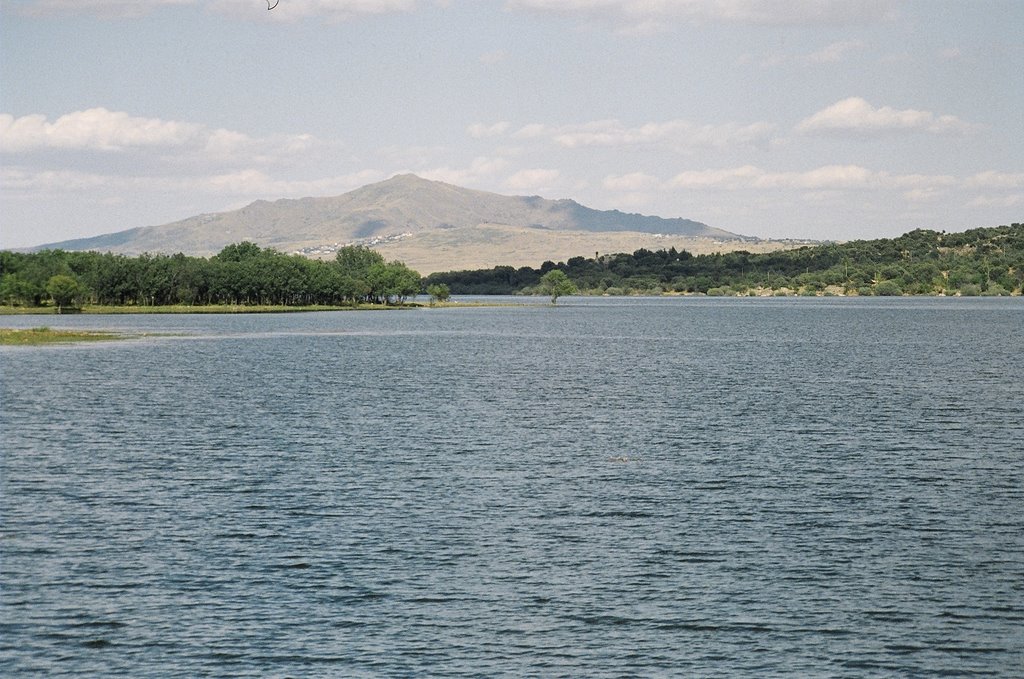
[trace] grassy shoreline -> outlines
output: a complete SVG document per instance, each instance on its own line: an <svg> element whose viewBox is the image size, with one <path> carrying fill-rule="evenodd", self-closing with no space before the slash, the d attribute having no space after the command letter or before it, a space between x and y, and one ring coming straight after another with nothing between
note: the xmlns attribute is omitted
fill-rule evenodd
<svg viewBox="0 0 1024 679"><path fill-rule="evenodd" d="M133 335L110 332L81 330L57 330L46 327L39 327L27 329L10 329L0 328L0 346L34 346L59 343L82 342L107 341L132 338Z"/></svg>
<svg viewBox="0 0 1024 679"><path fill-rule="evenodd" d="M526 303L492 302L447 302L425 303L413 302L400 305L367 304L335 306L323 305L297 306L273 305L186 305L140 306L88 305L70 312L66 310L63 315L123 315L146 314L266 314L341 311L362 311L385 310L394 311L415 309L511 306L522 306ZM19 316L58 315L53 306L25 307L0 306L0 316Z"/></svg>
<svg viewBox="0 0 1024 679"><path fill-rule="evenodd" d="M168 314L245 314L268 313L287 313L333 311L374 310L390 309L395 310L417 308L424 305L408 304L400 306L392 306L364 304L356 307L350 306L295 306L273 305L192 305L142 306L87 305L70 313L66 311L63 315L97 315ZM58 315L55 308L51 306L33 307L15 307L5 306L0 308L0 316L43 315Z"/></svg>

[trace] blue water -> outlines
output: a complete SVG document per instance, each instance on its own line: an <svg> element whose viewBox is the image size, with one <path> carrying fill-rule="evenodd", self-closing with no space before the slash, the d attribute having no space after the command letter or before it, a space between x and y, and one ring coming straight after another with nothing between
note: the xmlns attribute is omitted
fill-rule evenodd
<svg viewBox="0 0 1024 679"><path fill-rule="evenodd" d="M817 676L1024 676L1024 299L654 299L561 299L558 305L284 315L0 318L0 326L66 326L162 333L119 342L0 350L3 458L0 482L0 673L9 676Z"/></svg>

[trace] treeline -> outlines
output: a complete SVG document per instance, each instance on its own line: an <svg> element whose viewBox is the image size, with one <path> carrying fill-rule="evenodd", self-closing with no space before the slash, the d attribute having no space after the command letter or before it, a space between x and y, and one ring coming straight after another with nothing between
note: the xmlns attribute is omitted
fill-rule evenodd
<svg viewBox="0 0 1024 679"><path fill-rule="evenodd" d="M744 251L695 256L686 251L641 249L629 254L604 255L593 258L575 257L563 263L546 262L538 269L501 266L486 270L435 273L426 278L427 284L447 284L453 294L534 294L542 276L550 270L561 269L584 294L631 294L696 293L714 295L791 294L815 295L830 294L888 295L919 294L1000 295L1021 293L1024 280L1024 223L976 229L954 234L919 229L893 239L864 240L756 254Z"/></svg>
<svg viewBox="0 0 1024 679"><path fill-rule="evenodd" d="M349 246L339 250L334 261L313 260L297 255L288 255L248 242L229 245L214 257L207 258L172 255L143 255L135 257L105 253L50 250L30 254L0 251L0 302L7 305L39 306L51 301L58 306L79 306L84 304L153 306L168 305L277 305L292 306L357 304L361 303L400 304L421 291L421 275L399 262L386 263L381 255L363 246Z"/></svg>

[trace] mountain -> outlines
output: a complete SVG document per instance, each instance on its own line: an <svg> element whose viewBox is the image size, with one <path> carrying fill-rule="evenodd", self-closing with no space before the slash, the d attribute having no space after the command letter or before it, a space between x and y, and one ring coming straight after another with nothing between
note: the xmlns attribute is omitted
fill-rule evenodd
<svg viewBox="0 0 1024 679"><path fill-rule="evenodd" d="M679 239L706 239L738 245L752 240L687 219L672 219L592 209L571 200L550 200L538 197L508 196L459 187L406 174L363 187L339 196L268 201L260 200L238 210L200 215L164 225L141 227L101 236L47 244L34 249L99 250L134 255L145 252L210 256L227 245L245 240L286 252L300 252L313 256L331 256L338 247L353 243L368 244L391 258L402 258L421 271L450 269L468 265L517 264L515 252L542 249L542 259L587 255L595 251L608 252L621 243L628 251L651 244L668 247ZM506 260L489 261L504 252ZM564 253L569 244L578 249Z"/></svg>

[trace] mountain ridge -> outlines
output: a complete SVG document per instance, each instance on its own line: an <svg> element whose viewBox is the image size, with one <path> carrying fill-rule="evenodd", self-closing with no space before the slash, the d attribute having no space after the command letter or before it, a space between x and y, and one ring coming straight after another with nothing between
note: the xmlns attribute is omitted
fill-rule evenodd
<svg viewBox="0 0 1024 679"><path fill-rule="evenodd" d="M462 187L406 173L335 196L256 200L236 210L201 214L165 224L139 227L92 237L49 243L28 249L100 250L129 255L182 253L195 256L211 256L233 242L250 241L260 246L317 257L328 257L345 244L365 244L428 271L452 269L468 265L535 264L532 258L557 259L615 249L628 251L660 245L711 251L720 245L723 251L759 241L684 218L667 218L610 210L596 210L567 198L549 199L538 196L510 196Z"/></svg>

